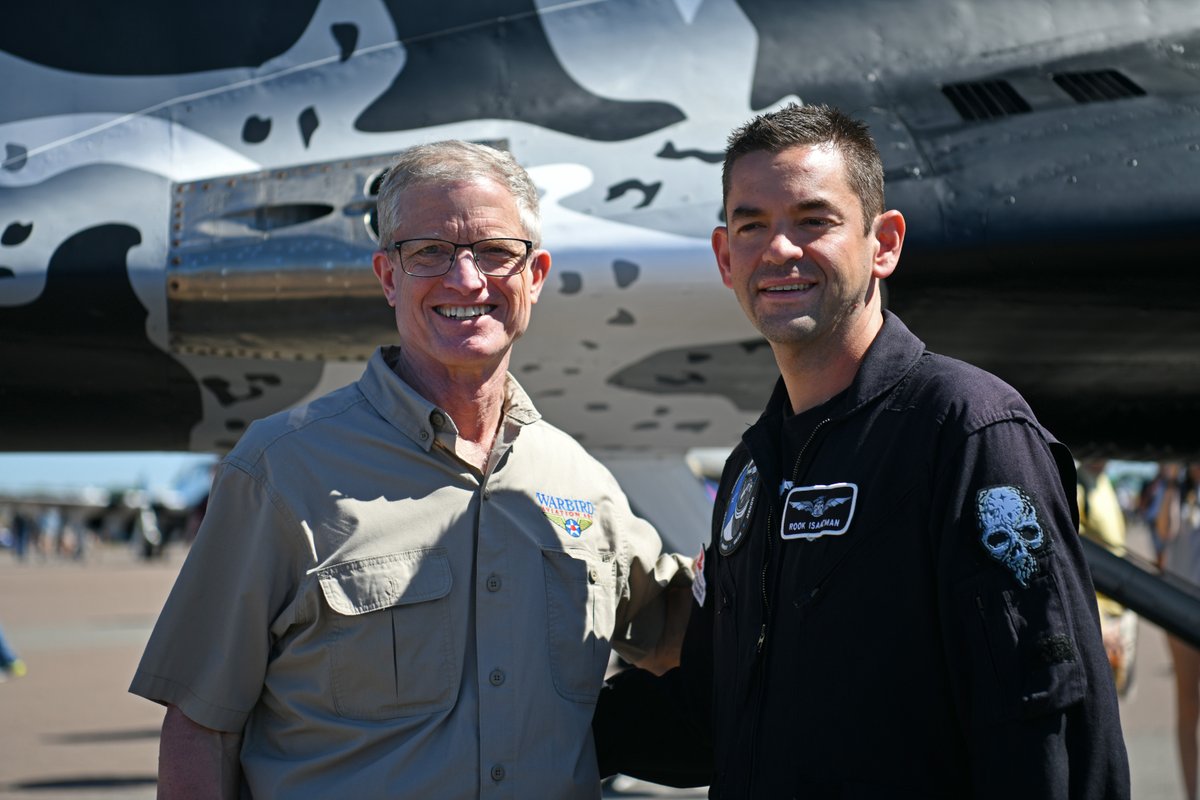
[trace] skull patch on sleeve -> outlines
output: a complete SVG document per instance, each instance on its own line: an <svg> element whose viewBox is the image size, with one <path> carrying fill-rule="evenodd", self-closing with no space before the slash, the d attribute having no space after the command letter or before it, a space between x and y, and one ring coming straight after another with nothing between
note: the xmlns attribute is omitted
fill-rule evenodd
<svg viewBox="0 0 1200 800"><path fill-rule="evenodd" d="M1000 486L980 490L977 496L977 512L981 530L981 542L990 556L1011 570L1021 586L1028 586L1028 581L1037 570L1037 562L1033 554L1044 545L1044 533L1032 500L1021 490L1012 486Z"/></svg>

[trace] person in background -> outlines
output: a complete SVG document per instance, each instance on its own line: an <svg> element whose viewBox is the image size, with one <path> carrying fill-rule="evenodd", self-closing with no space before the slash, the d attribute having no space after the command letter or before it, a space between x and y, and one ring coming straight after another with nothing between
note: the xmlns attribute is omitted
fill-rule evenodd
<svg viewBox="0 0 1200 800"><path fill-rule="evenodd" d="M1106 461L1093 459L1084 461L1077 465L1077 499L1080 516L1080 534L1100 544L1118 556L1125 555L1126 533L1124 513L1112 483L1105 471ZM1136 649L1137 615L1111 598L1098 592L1096 596L1099 609L1103 641L1118 695L1123 697L1130 689Z"/></svg>
<svg viewBox="0 0 1200 800"><path fill-rule="evenodd" d="M0 631L0 683L10 678L19 678L27 675L27 668L25 662L20 659L5 639L2 628Z"/></svg>
<svg viewBox="0 0 1200 800"><path fill-rule="evenodd" d="M1200 462L1193 462L1182 469L1182 482L1172 481L1166 487L1157 519L1159 533L1163 538L1163 567L1168 577L1180 583L1188 590L1200 597ZM1200 729L1200 650L1174 636L1168 635L1168 642L1172 659L1176 693L1176 740L1187 800L1198 800L1198 763L1200 759L1198 736Z"/></svg>

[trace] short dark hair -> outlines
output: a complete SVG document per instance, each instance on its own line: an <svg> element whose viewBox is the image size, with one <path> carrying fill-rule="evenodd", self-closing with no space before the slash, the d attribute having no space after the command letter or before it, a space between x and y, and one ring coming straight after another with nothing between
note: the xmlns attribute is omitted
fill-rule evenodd
<svg viewBox="0 0 1200 800"><path fill-rule="evenodd" d="M884 211L884 183L882 161L867 125L828 105L803 105L792 103L781 109L758 116L731 132L725 152L722 177L723 202L728 200L733 166L737 159L752 152L763 151L777 153L794 146L833 146L842 154L849 186L859 199L864 216L865 231L869 232L874 218Z"/></svg>

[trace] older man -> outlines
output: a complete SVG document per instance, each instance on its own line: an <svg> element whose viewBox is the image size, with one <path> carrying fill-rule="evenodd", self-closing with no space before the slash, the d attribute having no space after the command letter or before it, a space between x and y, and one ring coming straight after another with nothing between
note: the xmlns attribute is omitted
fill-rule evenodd
<svg viewBox="0 0 1200 800"><path fill-rule="evenodd" d="M167 705L160 754L160 796L328 797L348 791L362 797L599 797L599 780L589 725L612 647L628 659L662 667L673 659L665 637L668 588L673 581L686 587L688 571L678 559L663 555L657 533L634 515L613 477L570 438L543 421L507 369L513 343L525 330L550 268L550 255L540 248L537 192L523 169L507 154L463 142L445 142L407 150L390 169L379 196L381 245L372 262L387 301L394 309L401 345L376 351L359 382L253 425L219 468L207 515L138 668L130 691Z"/></svg>

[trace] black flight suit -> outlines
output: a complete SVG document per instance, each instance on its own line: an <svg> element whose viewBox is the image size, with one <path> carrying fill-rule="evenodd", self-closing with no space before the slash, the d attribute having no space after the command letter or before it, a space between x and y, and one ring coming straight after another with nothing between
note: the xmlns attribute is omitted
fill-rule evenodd
<svg viewBox="0 0 1200 800"><path fill-rule="evenodd" d="M1128 766L1111 674L1102 645L1094 592L1078 540L1073 463L1066 449L1041 427L1017 392L990 374L964 363L929 353L895 316L889 314L850 388L819 408L792 415L782 380L759 421L749 429L725 465L718 500L680 667L659 679L637 669L617 675L602 692L594 727L602 774L624 773L671 785L710 785L712 798L921 798L1074 798L1088 800L1129 797Z"/></svg>

